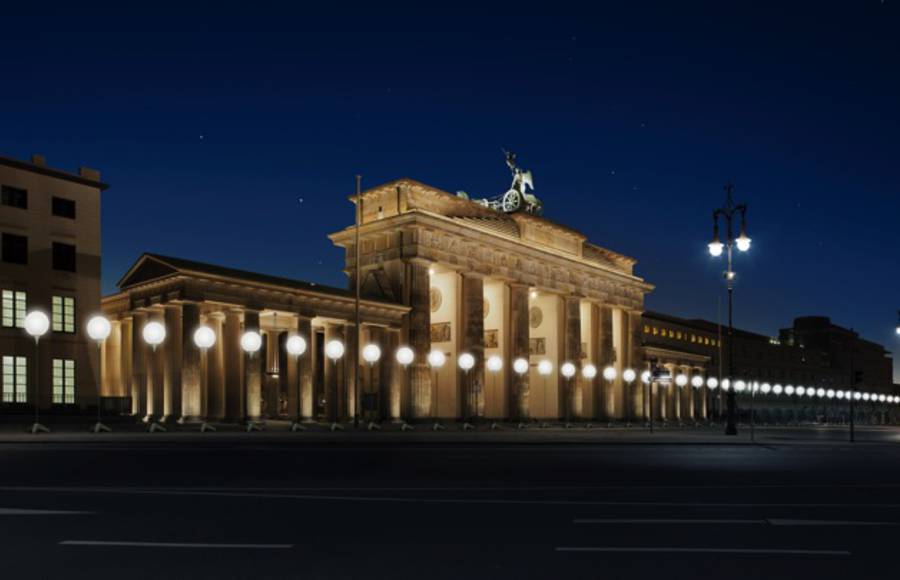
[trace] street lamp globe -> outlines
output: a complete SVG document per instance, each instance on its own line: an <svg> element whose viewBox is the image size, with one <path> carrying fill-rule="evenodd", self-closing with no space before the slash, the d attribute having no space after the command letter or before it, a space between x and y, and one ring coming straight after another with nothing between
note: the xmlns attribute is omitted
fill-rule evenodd
<svg viewBox="0 0 900 580"><path fill-rule="evenodd" d="M687 385L689 379L684 373L677 375L675 381L676 385L680 387L683 387Z"/></svg>
<svg viewBox="0 0 900 580"><path fill-rule="evenodd" d="M325 344L325 355L334 362L341 358L344 354L345 348L343 343L340 340L334 339Z"/></svg>
<svg viewBox="0 0 900 580"><path fill-rule="evenodd" d="M745 232L742 232L740 236L735 240L737 248L740 252L745 252L749 250L751 245L751 239L747 236Z"/></svg>
<svg viewBox="0 0 900 580"><path fill-rule="evenodd" d="M708 244L708 249L711 256L715 257L719 257L723 252L724 244L717 238Z"/></svg>
<svg viewBox="0 0 900 580"><path fill-rule="evenodd" d="M791 385L787 385L785 388L785 393L787 396L791 396L795 394L795 388Z"/></svg>
<svg viewBox="0 0 900 580"><path fill-rule="evenodd" d="M597 374L597 369L595 365L588 363L582 369L582 374L585 379L592 380Z"/></svg>
<svg viewBox="0 0 900 580"><path fill-rule="evenodd" d="M709 377L707 380L707 387L712 390L714 390L719 386L719 382L717 378L715 377Z"/></svg>
<svg viewBox="0 0 900 580"><path fill-rule="evenodd" d="M617 374L616 369L612 366L606 366L603 371L603 378L607 380L607 381L611 381L615 379Z"/></svg>
<svg viewBox="0 0 900 580"><path fill-rule="evenodd" d="M427 359L429 366L435 369L439 369L443 367L446 362L446 357L443 351L437 350L432 350L428 355ZM398 358L399 361L399 355Z"/></svg>
<svg viewBox="0 0 900 580"><path fill-rule="evenodd" d="M111 325L109 320L100 314L89 319L86 328L89 337L94 341L101 342L107 339L111 332Z"/></svg>
<svg viewBox="0 0 900 580"><path fill-rule="evenodd" d="M863 394L861 392L857 391L853 393L853 399L857 401L862 399L863 398Z"/></svg>
<svg viewBox="0 0 900 580"><path fill-rule="evenodd" d="M881 393L878 397L878 401L883 403L886 399L886 395L882 394Z"/></svg>
<svg viewBox="0 0 900 580"><path fill-rule="evenodd" d="M486 363L486 367L490 372L497 373L502 369L503 365L503 361L501 357L497 355L492 355L487 359Z"/></svg>
<svg viewBox="0 0 900 580"><path fill-rule="evenodd" d="M458 361L459 367L463 370L467 372L473 368L475 364L475 359L473 355L469 353L463 353L459 356Z"/></svg>
<svg viewBox="0 0 900 580"><path fill-rule="evenodd" d="M407 346L403 346L398 349L396 353L396 359L398 363L405 367L412 363L415 357L414 352L411 348Z"/></svg>
<svg viewBox="0 0 900 580"><path fill-rule="evenodd" d="M772 390L773 394L777 396L782 394L783 390L783 386L779 384L775 384L772 388Z"/></svg>
<svg viewBox="0 0 900 580"><path fill-rule="evenodd" d="M363 349L362 354L364 360L371 365L375 363L380 359L381 355L381 350L379 346L371 343L366 345Z"/></svg>
<svg viewBox="0 0 900 580"><path fill-rule="evenodd" d="M746 387L746 383L742 380L737 380L734 385L735 391L740 393L744 391Z"/></svg>
<svg viewBox="0 0 900 580"><path fill-rule="evenodd" d="M307 346L306 340L302 336L294 335L289 337L286 343L286 349L289 354L296 357L300 356L306 352Z"/></svg>
<svg viewBox="0 0 900 580"><path fill-rule="evenodd" d="M760 391L762 394L766 394L770 393L772 388L770 384L768 383L763 383L760 387Z"/></svg>
<svg viewBox="0 0 900 580"><path fill-rule="evenodd" d="M625 382L629 384L633 382L636 378L636 372L634 369L628 368L623 371L623 378Z"/></svg>
<svg viewBox="0 0 900 580"><path fill-rule="evenodd" d="M721 386L724 391L726 391L730 390L731 386L731 380L727 378L726 378L721 381Z"/></svg>
<svg viewBox="0 0 900 580"><path fill-rule="evenodd" d="M251 330L244 332L240 340L241 348L246 352L251 355L259 351L262 345L262 337L258 332ZM327 353L327 346L326 348L326 355Z"/></svg>
<svg viewBox="0 0 900 580"><path fill-rule="evenodd" d="M25 316L24 325L26 332L37 340L45 334L49 329L50 322L46 314L40 311L32 311Z"/></svg>
<svg viewBox="0 0 900 580"><path fill-rule="evenodd" d="M649 384L651 380L651 372L648 370L646 370L642 372L641 377L641 381L646 384Z"/></svg>
<svg viewBox="0 0 900 580"><path fill-rule="evenodd" d="M866 392L867 393L863 393L862 397L864 401L869 401L871 397L870 393Z"/></svg>
<svg viewBox="0 0 900 580"><path fill-rule="evenodd" d="M816 396L820 398L824 397L826 393L826 391L825 389L821 387L816 390Z"/></svg>
<svg viewBox="0 0 900 580"><path fill-rule="evenodd" d="M209 349L215 344L216 338L215 332L209 326L201 325L194 330L193 339L195 346L203 350Z"/></svg>
<svg viewBox="0 0 900 580"><path fill-rule="evenodd" d="M563 376L568 379L572 378L576 373L576 368L574 364L570 362L566 362L561 366L560 370Z"/></svg>
<svg viewBox="0 0 900 580"><path fill-rule="evenodd" d="M538 373L543 376L547 376L551 374L553 369L553 365L551 361L545 359L538 362Z"/></svg>
<svg viewBox="0 0 900 580"><path fill-rule="evenodd" d="M828 399L833 399L835 396L835 391L832 389L828 389L825 394Z"/></svg>
<svg viewBox="0 0 900 580"><path fill-rule="evenodd" d="M513 369L517 374L522 375L526 373L529 369L529 363L527 359L523 358L517 358L513 363ZM541 374L548 374L552 369L552 364L549 369L545 369L546 373ZM542 363L546 362L549 366L549 361L542 361ZM539 372L541 372L540 365L539 363Z"/></svg>
<svg viewBox="0 0 900 580"><path fill-rule="evenodd" d="M797 386L794 391L795 392L797 396L801 396L805 395L806 390L805 387L801 386Z"/></svg>
<svg viewBox="0 0 900 580"><path fill-rule="evenodd" d="M154 349L166 339L166 330L162 323L151 321L144 326L142 330L142 336L145 342Z"/></svg>
<svg viewBox="0 0 900 580"><path fill-rule="evenodd" d="M699 375L694 375L691 379L691 384L694 388L699 389L703 384L703 378Z"/></svg>
<svg viewBox="0 0 900 580"><path fill-rule="evenodd" d="M816 396L817 395L817 391L812 387L808 387L806 392L807 396L811 398Z"/></svg>

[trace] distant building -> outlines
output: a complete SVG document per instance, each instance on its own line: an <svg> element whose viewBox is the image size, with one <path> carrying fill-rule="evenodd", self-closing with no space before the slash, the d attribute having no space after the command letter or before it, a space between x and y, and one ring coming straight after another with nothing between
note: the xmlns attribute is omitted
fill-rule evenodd
<svg viewBox="0 0 900 580"><path fill-rule="evenodd" d="M43 309L51 320L51 328L39 343L39 400L41 408L59 410L82 408L96 404L97 385L100 377L98 347L88 342L84 328L85 318L100 311L101 258L100 195L108 186L101 181L99 172L83 167L75 174L49 168L42 156L36 155L28 162L0 156L0 236L2 240L0 263L0 405L4 412L32 409L34 404L35 344L22 328L26 311Z"/></svg>

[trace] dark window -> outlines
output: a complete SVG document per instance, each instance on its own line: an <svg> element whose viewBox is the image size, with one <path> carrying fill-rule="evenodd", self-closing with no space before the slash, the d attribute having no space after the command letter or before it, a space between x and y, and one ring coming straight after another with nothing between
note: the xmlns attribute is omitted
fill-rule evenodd
<svg viewBox="0 0 900 580"><path fill-rule="evenodd" d="M12 263L27 264L28 256L28 241L27 237L13 234L2 233L2 261Z"/></svg>
<svg viewBox="0 0 900 580"><path fill-rule="evenodd" d="M3 205L27 209L27 190L4 185L0 189Z"/></svg>
<svg viewBox="0 0 900 580"><path fill-rule="evenodd" d="M68 218L75 219L76 215L76 206L74 200L56 197L52 197L52 211L53 215Z"/></svg>
<svg viewBox="0 0 900 580"><path fill-rule="evenodd" d="M52 263L53 269L74 272L76 271L76 250L74 245L56 242L53 242L52 249Z"/></svg>

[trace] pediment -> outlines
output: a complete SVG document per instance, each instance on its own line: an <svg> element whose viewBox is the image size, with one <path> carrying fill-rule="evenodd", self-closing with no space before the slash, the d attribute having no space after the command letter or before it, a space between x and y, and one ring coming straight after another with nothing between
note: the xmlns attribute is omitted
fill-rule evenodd
<svg viewBox="0 0 900 580"><path fill-rule="evenodd" d="M120 289L125 289L132 286L149 281L166 277L174 274L179 271L170 265L151 256L143 255L135 264L123 277L117 284Z"/></svg>

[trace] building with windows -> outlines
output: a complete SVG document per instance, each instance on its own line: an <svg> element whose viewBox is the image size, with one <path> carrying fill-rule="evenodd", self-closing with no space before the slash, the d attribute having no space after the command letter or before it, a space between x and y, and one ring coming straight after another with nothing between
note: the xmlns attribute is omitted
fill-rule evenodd
<svg viewBox="0 0 900 580"><path fill-rule="evenodd" d="M0 407L6 412L33 409L36 376L40 387L39 401L41 408L62 411L96 404L97 386L100 377L98 348L85 337L83 320L100 311L100 193L107 188L97 171L82 167L77 174L49 168L43 156L35 155L27 162L0 156L0 309ZM39 342L39 356L34 342L23 330L25 312L38 309L45 311L51 321L50 331Z"/></svg>
<svg viewBox="0 0 900 580"><path fill-rule="evenodd" d="M361 337L355 338L355 292L147 253L119 280L119 293L103 298L102 308L114 327L103 351L104 395L131 397L134 414L150 419L212 420L284 416L304 420L343 420L355 415L354 377L360 375L360 409L370 419L404 421L482 417L496 419L640 419L647 413L642 389L622 381L623 369L642 364L639 340L644 297L653 287L632 272L636 260L590 243L582 233L505 202L503 207L472 200L408 179L396 180L352 196L362 221L329 236L345 253L350 288L355 288L357 259L361 273ZM155 350L142 341L142 327L153 319L167 327L167 339ZM193 333L200 324L210 327L218 340L204 353L193 344ZM378 361L355 366L355 349L369 343L379 345L382 355ZM248 330L261 332L264 345L256 355L241 352L241 335ZM286 352L286 339L296 333L308 342L308 350L295 359ZM402 344L412 348L413 360L404 365L393 356ZM609 366L618 371L611 381L584 370ZM567 379L558 371L565 361L576 365L577 375ZM346 346L339 356L329 357L327 345L334 340ZM432 351L442 352L447 363L437 368L428 361ZM462 354L472 355L470 369L456 364ZM539 363L550 364L552 373L540 374ZM485 363L492 356L500 357L500 368Z"/></svg>

